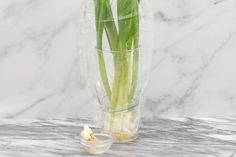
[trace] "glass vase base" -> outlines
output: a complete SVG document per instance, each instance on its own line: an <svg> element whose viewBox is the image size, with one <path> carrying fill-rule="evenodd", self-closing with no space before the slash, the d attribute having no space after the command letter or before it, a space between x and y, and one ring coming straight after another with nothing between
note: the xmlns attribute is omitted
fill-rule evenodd
<svg viewBox="0 0 236 157"><path fill-rule="evenodd" d="M138 133L140 122L140 106L138 105L134 105L129 108L124 110L120 110L115 112L104 112L103 115L103 123L102 132L108 134L112 136L114 141L118 143L129 142L134 140L138 137Z"/></svg>
<svg viewBox="0 0 236 157"><path fill-rule="evenodd" d="M133 141L137 139L138 135L138 133L132 135L125 133L118 133L114 135L113 134L114 141L117 143L124 143Z"/></svg>
<svg viewBox="0 0 236 157"><path fill-rule="evenodd" d="M138 137L138 133L132 134L124 132L120 132L118 133L114 133L110 136L112 136L115 143L124 143L133 141L137 139ZM102 132L108 134L110 134L104 131Z"/></svg>

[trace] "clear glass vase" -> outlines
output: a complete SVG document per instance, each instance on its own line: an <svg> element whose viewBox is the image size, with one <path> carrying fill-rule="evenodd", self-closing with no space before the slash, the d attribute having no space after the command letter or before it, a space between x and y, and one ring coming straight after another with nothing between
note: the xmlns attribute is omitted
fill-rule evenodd
<svg viewBox="0 0 236 157"><path fill-rule="evenodd" d="M137 137L140 124L140 100L142 97L143 91L147 83L149 74L152 55L153 29L152 13L147 1L148 0L123 0L122 2L119 0L89 0L84 4L83 19L83 28L81 32L85 45L83 50L86 60L87 80L94 94L98 101L99 110L95 116L100 118L100 124L103 132L107 133L113 136L116 142L124 142L133 140ZM105 8L105 11L101 10Z"/></svg>

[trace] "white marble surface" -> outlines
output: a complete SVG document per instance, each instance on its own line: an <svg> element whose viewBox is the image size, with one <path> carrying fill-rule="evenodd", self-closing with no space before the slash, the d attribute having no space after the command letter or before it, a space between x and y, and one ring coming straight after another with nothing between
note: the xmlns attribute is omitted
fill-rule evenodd
<svg viewBox="0 0 236 157"><path fill-rule="evenodd" d="M155 55L152 76L147 92L149 109L150 116L162 116L166 117L173 116L210 116L215 117L236 116L236 81L235 83L236 75L234 68L236 64L235 60L236 56L236 0L158 0L155 8L156 30L156 40ZM151 111L155 108L155 112Z"/></svg>
<svg viewBox="0 0 236 157"><path fill-rule="evenodd" d="M100 155L98 156L107 157L154 157L158 156L163 157L236 157L236 118L226 119L187 119L181 118L183 119L173 119L171 120L163 119L144 121L139 133L138 139L130 143L118 144L113 144L106 154ZM90 155L83 150L80 140L79 134L82 129L83 123L90 123L90 121L85 119L66 119L62 120L58 119L49 119L45 120L33 119L18 120L0 119L0 156L3 157L60 157L76 157L84 156L91 157L95 155ZM91 125L94 131L99 131L96 126Z"/></svg>
<svg viewBox="0 0 236 157"><path fill-rule="evenodd" d="M143 102L144 106L144 117L149 118L157 117L202 116L223 117L236 116L236 74L234 69L236 65L235 59L236 55L236 0L149 0L153 7L155 20L155 51L153 59L153 64L150 82L146 90L146 98ZM91 96L86 90L86 84L81 71L81 59L79 55L79 46L83 37L79 35L81 6L82 0L0 0L0 117L20 118L31 117L90 117L94 110L91 106Z"/></svg>

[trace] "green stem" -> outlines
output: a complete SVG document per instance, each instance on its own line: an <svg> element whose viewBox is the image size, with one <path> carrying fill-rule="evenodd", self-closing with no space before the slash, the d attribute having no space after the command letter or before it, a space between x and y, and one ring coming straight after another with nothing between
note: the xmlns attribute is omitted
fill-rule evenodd
<svg viewBox="0 0 236 157"><path fill-rule="evenodd" d="M96 21L97 41L96 39L97 43L98 57L100 73L103 84L106 92L109 99L111 98L111 91L107 75L104 58L102 51L103 36L104 22L105 21L101 20L102 18L103 20L106 15L106 0L94 0L95 5Z"/></svg>
<svg viewBox="0 0 236 157"><path fill-rule="evenodd" d="M139 13L138 15L139 11L138 4L136 6L137 11L137 15L133 22L135 26L135 31L136 33L134 38L134 42L133 45L134 43L133 59L132 76L131 88L129 96L129 99L131 102L135 93L136 88L137 88L138 77L138 73L139 57Z"/></svg>
<svg viewBox="0 0 236 157"><path fill-rule="evenodd" d="M123 107L127 107L131 102L133 98L137 85L138 73L138 64L139 56L138 52L139 42L139 21L138 8L139 0L117 0L118 29L117 29L113 15L110 0L94 0L95 4L96 18L97 40L98 56L100 72L101 78L107 95L110 100L109 109L118 109ZM104 57L102 52L103 36L103 31L105 30L108 42L111 50L113 54L114 62L114 76L111 90L107 76L106 67ZM131 62L133 63L131 68ZM130 56L132 53L133 57Z"/></svg>

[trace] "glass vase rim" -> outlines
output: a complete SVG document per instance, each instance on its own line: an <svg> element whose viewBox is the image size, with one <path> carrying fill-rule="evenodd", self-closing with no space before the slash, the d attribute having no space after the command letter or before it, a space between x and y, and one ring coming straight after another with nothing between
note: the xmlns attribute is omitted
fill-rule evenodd
<svg viewBox="0 0 236 157"><path fill-rule="evenodd" d="M126 108L118 109L110 109L107 107L102 106L104 107L102 107L102 111L108 113L117 113L128 112L133 110L139 107L141 105L138 103L136 103Z"/></svg>
<svg viewBox="0 0 236 157"><path fill-rule="evenodd" d="M126 15L113 18L104 19L100 20L96 20L93 16L94 21L97 22L113 22L125 20L133 18L139 15L140 14L131 15L133 14L130 14Z"/></svg>
<svg viewBox="0 0 236 157"><path fill-rule="evenodd" d="M130 49L128 50L116 50L118 51L114 50L102 49L95 47L95 50L99 53L103 53L106 54L104 53L113 54L119 52L123 52L124 51L129 52L133 53L131 52L136 52L141 53L137 50L140 50L141 47L139 46L140 47Z"/></svg>

